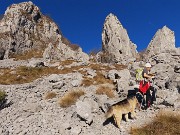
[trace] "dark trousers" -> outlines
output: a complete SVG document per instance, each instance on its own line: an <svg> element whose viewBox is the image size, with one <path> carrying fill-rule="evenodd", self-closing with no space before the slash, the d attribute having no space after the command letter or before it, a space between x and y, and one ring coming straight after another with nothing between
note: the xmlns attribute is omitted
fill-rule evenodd
<svg viewBox="0 0 180 135"><path fill-rule="evenodd" d="M153 101L156 101L156 91L157 91L154 87L150 86L150 87L146 92L146 105L151 106L149 105L153 104ZM152 91L152 95L151 93Z"/></svg>

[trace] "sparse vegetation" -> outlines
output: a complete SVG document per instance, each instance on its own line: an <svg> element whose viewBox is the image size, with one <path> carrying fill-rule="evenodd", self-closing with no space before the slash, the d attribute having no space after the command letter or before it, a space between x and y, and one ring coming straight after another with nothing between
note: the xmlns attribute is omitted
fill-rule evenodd
<svg viewBox="0 0 180 135"><path fill-rule="evenodd" d="M97 55L98 51L99 53L101 49L92 49L89 53L90 56L94 56Z"/></svg>
<svg viewBox="0 0 180 135"><path fill-rule="evenodd" d="M85 86L95 85L104 84L106 83L113 84L113 81L106 78L105 77L102 73L98 72L97 71L97 75L93 78L84 77L83 82L82 80L82 85Z"/></svg>
<svg viewBox="0 0 180 135"><path fill-rule="evenodd" d="M113 69L108 66L103 65L99 64L92 64L88 66L90 67L88 68L92 68L93 70L100 71L102 70L107 71Z"/></svg>
<svg viewBox="0 0 180 135"><path fill-rule="evenodd" d="M115 97L114 92L112 89L106 86L107 87L103 86L101 86L96 90L96 94L101 95L105 94L106 95L110 98L114 98Z"/></svg>
<svg viewBox="0 0 180 135"><path fill-rule="evenodd" d="M56 67L28 67L22 66L15 69L14 70L8 69L0 69L0 84L8 85L11 84L19 84L28 83L34 81L34 80L46 75L55 74L65 74L70 73L81 68L81 66L77 67L67 68L63 68L65 69L60 70ZM12 73L13 72L15 73Z"/></svg>
<svg viewBox="0 0 180 135"><path fill-rule="evenodd" d="M131 133L133 135L180 135L180 113L170 112L161 112L157 117L153 119L152 123L148 123L150 124L144 126L140 128L132 128Z"/></svg>
<svg viewBox="0 0 180 135"><path fill-rule="evenodd" d="M14 60L18 61L19 60L26 60L32 58L32 57L37 58L42 58L43 56L43 50L45 49L40 50L36 50L34 49L32 50L24 52L26 53L20 54L12 54L11 53L10 58L16 58Z"/></svg>
<svg viewBox="0 0 180 135"><path fill-rule="evenodd" d="M72 64L72 63L76 61L72 60L64 60L66 61L61 61L60 64L61 65L63 66Z"/></svg>
<svg viewBox="0 0 180 135"><path fill-rule="evenodd" d="M80 48L79 45L75 44L72 44L68 39L63 36L62 35L61 41L62 39L62 42L68 46L73 50L75 51L79 49Z"/></svg>
<svg viewBox="0 0 180 135"><path fill-rule="evenodd" d="M84 79L82 83L83 86L97 85L101 84L110 83L108 84L113 84L113 81L106 78L105 77L102 72L103 71L108 71L114 69L121 70L126 68L126 66L118 64L111 65L115 67L113 68L107 65L96 64L92 64L88 66L90 68L94 70L96 70L97 75L93 78L84 77Z"/></svg>
<svg viewBox="0 0 180 135"><path fill-rule="evenodd" d="M47 94L46 92L45 99L50 99L55 98L57 94L54 92L48 92Z"/></svg>
<svg viewBox="0 0 180 135"><path fill-rule="evenodd" d="M72 90L74 91L70 91L66 93L63 97L59 99L59 103L61 107L65 108L70 106L76 103L77 99L86 93L82 90Z"/></svg>
<svg viewBox="0 0 180 135"><path fill-rule="evenodd" d="M19 84L28 83L34 81L34 80L46 75L55 74L64 74L76 72L80 72L81 74L85 75L82 84L84 86L97 85L107 83L113 84L113 81L110 80L104 77L102 71L108 71L112 69L114 69L108 66L97 64L89 64L91 65L81 66L73 66L69 68L66 67L62 69L58 69L57 67L31 67L21 66L15 69L10 69L8 68L4 69L0 69L0 84L8 85L11 84ZM96 76L93 78L88 78L86 75L86 71L84 70L79 70L84 68L91 68L94 70L96 70L97 76ZM61 65L68 65L75 61L72 60L69 60L61 62ZM122 65L114 65L115 69L120 70L124 69L126 67Z"/></svg>
<svg viewBox="0 0 180 135"><path fill-rule="evenodd" d="M4 102L7 95L5 94L7 93L1 90L0 91L0 107L3 102Z"/></svg>

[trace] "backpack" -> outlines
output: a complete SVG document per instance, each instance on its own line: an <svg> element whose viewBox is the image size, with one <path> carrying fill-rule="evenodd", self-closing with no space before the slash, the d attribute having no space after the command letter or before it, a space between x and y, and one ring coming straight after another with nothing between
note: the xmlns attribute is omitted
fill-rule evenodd
<svg viewBox="0 0 180 135"><path fill-rule="evenodd" d="M138 68L140 69L136 69L136 81L140 81L143 80L142 71L143 73L143 68Z"/></svg>

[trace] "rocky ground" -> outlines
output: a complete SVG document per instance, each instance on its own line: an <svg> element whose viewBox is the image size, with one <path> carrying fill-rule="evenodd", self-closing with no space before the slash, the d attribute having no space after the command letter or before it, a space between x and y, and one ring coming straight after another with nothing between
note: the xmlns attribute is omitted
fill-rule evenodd
<svg viewBox="0 0 180 135"><path fill-rule="evenodd" d="M8 96L6 106L0 110L0 134L5 135L61 135L101 135L99 134L106 135L113 134L115 135L124 134L129 134L130 129L133 127L141 126L149 122L158 114L160 110L164 110L168 109L179 112L179 94L173 91L169 98L168 95L170 91L165 90L165 92L159 89L158 96L158 101L157 105L146 110L137 110L137 119L133 120L131 118L129 122L121 121L121 129L118 129L114 124L112 119L106 121L104 117L105 113L107 109L106 105L107 103L112 104L126 98L128 88L132 90L134 86L127 86L123 80L127 79L131 80L132 78L128 69L121 70L117 70L113 69L108 71L104 73L106 77L114 81L119 80L119 83L123 84L123 87L116 85L120 92L115 91L115 98L109 98L105 95L97 95L96 91L99 85L91 85L86 87L82 85L84 75L77 71L73 73L61 74L55 74L44 76L29 83L12 85L0 85L0 89L6 91ZM75 104L69 107L65 108L60 107L59 103L59 99L63 97L65 93L71 90L76 90L81 88L85 93L85 95L81 96ZM54 98L50 99L45 99L45 95L50 91L55 93L58 95ZM89 77L97 76L96 71L97 70L89 69L88 70ZM14 67L14 63L21 65L25 65L21 63L28 63L27 65L33 64L33 62L29 62L13 62L10 67ZM7 61L1 61L2 68L4 63ZM109 86L112 84L105 84L105 86ZM116 79L118 75L120 79ZM126 91L122 91L122 89L126 89ZM73 65L79 65L77 63ZM87 71L87 68L83 69ZM34 62L38 65L38 63ZM4 67L6 67L5 63Z"/></svg>

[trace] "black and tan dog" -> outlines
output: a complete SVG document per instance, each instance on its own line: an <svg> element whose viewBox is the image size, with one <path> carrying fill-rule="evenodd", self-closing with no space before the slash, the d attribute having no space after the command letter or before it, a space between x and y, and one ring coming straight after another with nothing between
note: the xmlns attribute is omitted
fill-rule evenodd
<svg viewBox="0 0 180 135"><path fill-rule="evenodd" d="M122 117L123 113L125 116L126 121L128 121L128 113L131 113L131 117L134 118L136 118L135 109L136 107L140 108L139 102L138 101L136 97L137 96L133 96L133 97L128 98L113 105L109 108L105 116L106 118L107 119L113 116L114 120L118 127L119 128L120 128L120 124Z"/></svg>

